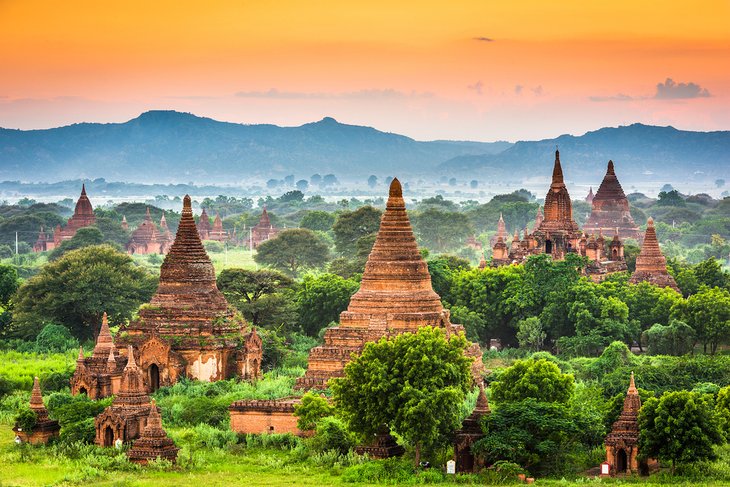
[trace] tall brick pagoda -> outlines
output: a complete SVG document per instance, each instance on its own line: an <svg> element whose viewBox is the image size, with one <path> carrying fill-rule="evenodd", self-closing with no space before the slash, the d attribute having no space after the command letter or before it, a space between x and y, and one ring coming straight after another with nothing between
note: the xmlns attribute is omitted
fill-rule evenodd
<svg viewBox="0 0 730 487"><path fill-rule="evenodd" d="M140 437L134 441L132 448L126 453L131 462L144 465L159 458L175 463L177 456L179 450L163 428L159 411L154 400L152 400L149 415L147 419L146 425Z"/></svg>
<svg viewBox="0 0 730 487"><path fill-rule="evenodd" d="M203 208L197 225L197 229L199 236L201 240L208 240L210 233L212 229L209 218L205 208Z"/></svg>
<svg viewBox="0 0 730 487"><path fill-rule="evenodd" d="M142 223L132 233L130 240L126 246L128 254L165 254L169 249L171 243L167 235L160 232L155 224L152 220L149 208L147 208L145 217Z"/></svg>
<svg viewBox="0 0 730 487"><path fill-rule="evenodd" d="M70 380L70 386L72 395L83 394L94 400L110 396L117 393L119 389L123 370L126 363L126 357L122 356L117 350L110 332L106 313L104 313L101 326L92 355L84 358L83 348L80 348L75 371Z"/></svg>
<svg viewBox="0 0 730 487"><path fill-rule="evenodd" d="M219 214L216 214L211 231L209 233L208 239L221 242L229 241L229 237L228 233L223 228L222 221Z"/></svg>
<svg viewBox="0 0 730 487"><path fill-rule="evenodd" d="M48 443L50 439L59 436L60 427L58 422L49 418L48 411L44 405L40 387L39 378L35 376L30 401L30 408L36 415L36 423L31 430L24 431L17 425L12 429L21 441L35 445Z"/></svg>
<svg viewBox="0 0 730 487"><path fill-rule="evenodd" d="M636 284L640 282L648 282L660 287L669 287L681 293L673 277L668 273L666 265L666 259L663 255L659 246L654 225L653 219L649 218L647 222L647 228L645 234L640 253L637 257L636 262L636 268L629 281L631 283Z"/></svg>
<svg viewBox="0 0 730 487"><path fill-rule="evenodd" d="M490 240L490 245L493 246L496 244L499 238L503 238L501 239L505 242L509 235L508 235L502 213L500 213L500 217L497 224L497 232Z"/></svg>
<svg viewBox="0 0 730 487"><path fill-rule="evenodd" d="M421 256L407 215L400 182L395 178L391 184L387 204L374 245L367 261L359 290L352 296L347 310L341 313L339 326L327 329L324 338L324 344L311 350L306 375L297 380L297 388L324 388L329 378L342 376L345 364L350 360L351 354L360 352L366 342L405 332L413 332L424 326L440 327L450 333L463 331L463 326L451 324L449 310L444 309L438 295L433 290L427 265ZM478 345L474 344L469 350L470 355L476 358L474 365L475 370L481 370L481 355Z"/></svg>
<svg viewBox="0 0 730 487"><path fill-rule="evenodd" d="M589 192L585 198L585 200L588 204L592 204L594 200L595 196L593 192L592 187L590 187L589 190Z"/></svg>
<svg viewBox="0 0 730 487"><path fill-rule="evenodd" d="M638 417L641 406L641 400L635 384L634 375L632 371L629 386L624 402L623 408L617 421L613 423L611 431L605 440L606 454L606 460L610 465L610 473L614 475L618 474L647 473L651 470L655 470L658 466L656 460L650 459L641 463L638 459L639 433Z"/></svg>
<svg viewBox="0 0 730 487"><path fill-rule="evenodd" d="M253 248L257 248L261 243L275 237L278 233L279 229L273 226L266 208L264 206L259 222L251 229L250 244Z"/></svg>
<svg viewBox="0 0 730 487"><path fill-rule="evenodd" d="M193 216L190 197L186 195L183 201L182 215L175 239L161 267L159 287L149 303L140 307L138 319L121 328L117 347L126 349L127 345L133 345L139 355L139 366L144 372L148 390L156 390L159 386L172 384L183 376L205 381L214 381L232 377L253 378L260 376L261 353L261 340L240 314L231 307L216 286L215 270L202 244Z"/></svg>
<svg viewBox="0 0 730 487"><path fill-rule="evenodd" d="M616 231L621 239L630 238L641 240L641 233L631 214L628 200L616 176L613 161L609 161L606 174L595 195L592 199L592 211L584 226L584 232L596 234L600 232L608 234Z"/></svg>
<svg viewBox="0 0 730 487"><path fill-rule="evenodd" d="M69 240L73 237L80 228L90 226L95 224L95 216L93 212L93 208L85 190L85 184L82 184L82 189L81 194L76 204L74 213L68 220L64 227L57 225L52 236L48 234L41 228L38 239L33 247L34 251L38 252L51 250L60 245L62 241Z"/></svg>

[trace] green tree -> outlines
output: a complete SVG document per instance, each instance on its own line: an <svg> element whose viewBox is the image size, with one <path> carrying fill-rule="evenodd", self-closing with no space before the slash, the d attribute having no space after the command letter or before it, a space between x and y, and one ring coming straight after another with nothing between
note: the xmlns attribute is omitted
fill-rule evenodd
<svg viewBox="0 0 730 487"><path fill-rule="evenodd" d="M257 248L257 252L254 257L256 262L263 265L267 265L280 270L292 276L296 277L302 268L316 269L321 267L329 260L329 249L325 241L316 233L307 229L289 229L281 232L274 238L261 243Z"/></svg>
<svg viewBox="0 0 730 487"><path fill-rule="evenodd" d="M672 320L667 326L657 323L643 333L642 340L646 342L648 346L648 352L653 355L674 355L678 356L690 353L693 349L696 341L694 329L682 321L676 320Z"/></svg>
<svg viewBox="0 0 730 487"><path fill-rule="evenodd" d="M300 403L295 406L294 411L294 415L298 418L297 423L297 427L302 431L306 431L314 429L320 419L334 414L335 408L328 402L326 398L312 392L308 392L302 396Z"/></svg>
<svg viewBox="0 0 730 487"><path fill-rule="evenodd" d="M726 288L730 287L730 276L727 272L723 271L721 263L716 258L709 258L695 265L693 269L698 281L699 285L705 285L709 287L715 287Z"/></svg>
<svg viewBox="0 0 730 487"><path fill-rule="evenodd" d="M46 324L36 338L36 351L40 353L61 353L68 350L77 349L79 345L78 341L73 337L68 329L62 325L50 324Z"/></svg>
<svg viewBox="0 0 730 487"><path fill-rule="evenodd" d="M49 261L53 261L57 260L66 253L70 251L89 246L100 245L104 243L104 237L101 231L96 226L91 226L78 229L74 236L69 240L64 241L57 247L52 250L49 254Z"/></svg>
<svg viewBox="0 0 730 487"><path fill-rule="evenodd" d="M20 283L17 271L13 266L5 264L0 264L0 306L7 307L12 296L14 295L18 288Z"/></svg>
<svg viewBox="0 0 730 487"><path fill-rule="evenodd" d="M354 211L346 211L339 214L332 228L335 236L335 246L338 253L345 255L350 255L356 252L356 243L360 238L374 234L378 231L382 214L381 211L371 206L364 206Z"/></svg>
<svg viewBox="0 0 730 487"><path fill-rule="evenodd" d="M573 393L574 385L574 378L572 374L563 374L554 362L544 359L530 360L519 360L499 375L498 380L491 384L492 396L496 402L510 402L521 401L531 398L541 402L550 402L567 403Z"/></svg>
<svg viewBox="0 0 730 487"><path fill-rule="evenodd" d="M107 312L111 322L120 323L131 319L133 312L143 303L148 301L156 288L157 280L146 271L135 264L131 257L107 245L87 247L69 252L57 261L49 263L42 268L39 274L24 282L16 294L11 335L28 338L37 336L43 324L49 322L62 324L68 328L77 339L90 339L96 332L103 313Z"/></svg>
<svg viewBox="0 0 730 487"><path fill-rule="evenodd" d="M416 235L421 244L437 252L443 252L456 248L462 244L464 240L474 233L474 229L465 214L454 212L447 212L434 208L429 208L424 211L413 214L411 218Z"/></svg>
<svg viewBox="0 0 730 487"><path fill-rule="evenodd" d="M651 398L642 405L639 416L639 450L642 457L670 461L673 475L677 463L690 463L707 459L711 460L717 457L712 446L725 443L717 416L713 409L712 397L688 391L665 392L659 399Z"/></svg>
<svg viewBox="0 0 730 487"><path fill-rule="evenodd" d="M297 291L296 298L299 315L299 322L303 332L311 336L317 336L320 330L332 322L338 321L340 313L346 309L352 295L357 291L359 284L355 281L332 274L322 274L317 276L305 275Z"/></svg>
<svg viewBox="0 0 730 487"><path fill-rule="evenodd" d="M300 227L309 229L315 231L319 231L326 232L332 229L336 217L331 213L324 211L315 210L313 211L308 211L302 218L300 222Z"/></svg>
<svg viewBox="0 0 730 487"><path fill-rule="evenodd" d="M345 368L345 377L330 380L336 406L348 424L351 430L366 437L371 437L385 425L415 447L415 464L419 465L422 449L432 450L449 444L449 435L459 427L459 409L472 382L470 370L471 359L464 355L468 343L462 333L446 339L442 330L423 326L415 333L405 333L392 338L366 344L362 354L350 362Z"/></svg>
<svg viewBox="0 0 730 487"><path fill-rule="evenodd" d="M725 386L718 391L715 409L717 414L721 430L726 439L730 438L730 386Z"/></svg>
<svg viewBox="0 0 730 487"><path fill-rule="evenodd" d="M288 302L282 291L291 288L294 283L293 279L278 271L266 269L254 270L231 268L222 270L217 279L217 284L230 303L236 307L252 325L256 326L280 324L291 313L287 313Z"/></svg>
<svg viewBox="0 0 730 487"><path fill-rule="evenodd" d="M672 190L670 191L662 191L658 194L658 198L657 205L662 206L668 206L683 207L687 205L684 200L677 190Z"/></svg>
<svg viewBox="0 0 730 487"><path fill-rule="evenodd" d="M703 287L698 293L691 296L684 302L675 307L675 316L684 321L694 329L698 340L703 344L703 348L706 353L709 345L712 354L716 353L718 345L727 341L730 336L730 292L725 289Z"/></svg>
<svg viewBox="0 0 730 487"><path fill-rule="evenodd" d="M518 322L517 338L521 348L537 351L541 350L546 336L539 318L535 317L529 317Z"/></svg>

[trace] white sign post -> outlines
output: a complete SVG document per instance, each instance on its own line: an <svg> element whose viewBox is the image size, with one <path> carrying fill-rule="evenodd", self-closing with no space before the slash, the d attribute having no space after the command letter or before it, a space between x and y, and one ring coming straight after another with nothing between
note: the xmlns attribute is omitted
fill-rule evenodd
<svg viewBox="0 0 730 487"><path fill-rule="evenodd" d="M446 465L447 469L446 473L449 474L455 474L456 462L453 460L449 460Z"/></svg>

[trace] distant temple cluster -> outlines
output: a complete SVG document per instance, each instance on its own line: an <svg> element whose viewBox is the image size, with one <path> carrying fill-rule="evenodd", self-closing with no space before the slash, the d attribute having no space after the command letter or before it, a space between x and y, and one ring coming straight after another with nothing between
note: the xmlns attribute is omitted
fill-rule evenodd
<svg viewBox="0 0 730 487"><path fill-rule="evenodd" d="M522 234L516 229L509 245L505 223L501 215L497 225L497 232L492 241L492 267L524 262L530 255L547 254L559 261L571 252L585 257L590 261L583 272L594 281L601 281L609 274L628 270L625 260L623 238L632 238L641 240L642 236L630 213L629 203L616 175L613 161L609 161L606 174L595 196L591 189L586 200L591 202L592 210L582 232L573 218L572 203L564 181L559 153L556 149L552 182L544 201L544 212L539 208L532 231L525 228ZM666 270L666 261L662 255L657 242L652 220L650 219L640 255L637 259L637 268L630 282L648 281L677 289L673 279ZM488 264L483 258L479 266L484 269ZM609 233L610 238L603 237Z"/></svg>
<svg viewBox="0 0 730 487"><path fill-rule="evenodd" d="M130 240L126 246L126 249L129 254L166 254L172 244L174 239L168 227L164 213L162 213L159 230L152 220L149 208L147 208L145 217L142 223L132 232ZM128 226L125 215L122 222L122 229L128 229Z"/></svg>

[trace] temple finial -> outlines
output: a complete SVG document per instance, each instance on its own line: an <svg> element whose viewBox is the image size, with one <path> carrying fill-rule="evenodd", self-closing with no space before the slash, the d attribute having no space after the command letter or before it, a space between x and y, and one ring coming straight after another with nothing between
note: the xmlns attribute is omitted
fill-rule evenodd
<svg viewBox="0 0 730 487"><path fill-rule="evenodd" d="M632 370L630 380L630 384L628 390L628 394L632 394L634 395L638 394L638 391L635 385L635 382L634 373Z"/></svg>
<svg viewBox="0 0 730 487"><path fill-rule="evenodd" d="M389 192L389 197L395 197L402 198L402 187L400 182L398 178L394 178L391 183L390 185Z"/></svg>
<svg viewBox="0 0 730 487"><path fill-rule="evenodd" d="M128 361L126 367L129 368L135 368L137 367L134 356L134 351L132 345L129 345L128 350Z"/></svg>
<svg viewBox="0 0 730 487"><path fill-rule="evenodd" d="M614 164L612 160L609 160L607 170L607 174L611 175L615 175L614 166Z"/></svg>

